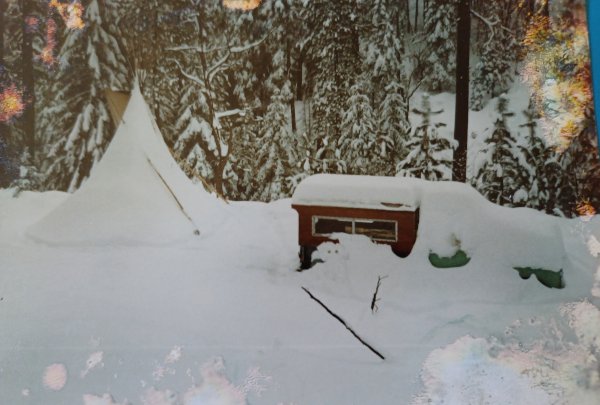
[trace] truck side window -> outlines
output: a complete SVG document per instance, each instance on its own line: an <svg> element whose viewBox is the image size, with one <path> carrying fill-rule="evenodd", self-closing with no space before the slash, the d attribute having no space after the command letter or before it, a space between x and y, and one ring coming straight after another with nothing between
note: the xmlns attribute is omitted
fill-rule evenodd
<svg viewBox="0 0 600 405"><path fill-rule="evenodd" d="M367 220L357 219L355 222L355 229L354 233L368 236L369 237L374 240L387 241L397 241L396 234L397 234L395 221Z"/></svg>
<svg viewBox="0 0 600 405"><path fill-rule="evenodd" d="M342 219L328 218L318 217L314 216L313 219L313 235L328 235L334 233L347 233L351 234L353 231L352 225L352 221L348 219Z"/></svg>

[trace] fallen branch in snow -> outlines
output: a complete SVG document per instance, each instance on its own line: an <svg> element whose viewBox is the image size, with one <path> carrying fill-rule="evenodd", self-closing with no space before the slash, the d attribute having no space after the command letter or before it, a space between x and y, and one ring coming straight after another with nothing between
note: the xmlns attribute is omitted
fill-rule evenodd
<svg viewBox="0 0 600 405"><path fill-rule="evenodd" d="M387 275L382 277L378 275L378 279L376 287L371 303L371 307L372 313L376 313L378 309L377 302L381 299L377 297L379 288L380 288L381 282L384 279L388 277Z"/></svg>
<svg viewBox="0 0 600 405"><path fill-rule="evenodd" d="M310 297L318 303L332 316L345 326L348 331L358 340L365 346L369 349L376 355L383 360L385 360L385 357L370 345L361 338L343 319L333 312L321 301L312 294L309 290L304 287L301 287Z"/></svg>

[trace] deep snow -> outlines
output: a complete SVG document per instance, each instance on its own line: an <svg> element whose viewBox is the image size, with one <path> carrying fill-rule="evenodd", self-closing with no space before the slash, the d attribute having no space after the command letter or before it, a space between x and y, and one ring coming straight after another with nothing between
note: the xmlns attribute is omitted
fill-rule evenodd
<svg viewBox="0 0 600 405"><path fill-rule="evenodd" d="M313 404L597 404L600 393L600 218L557 219L526 208L512 209L492 205L466 184L410 181L411 201L419 201L421 211L417 242L408 258L397 258L388 246L375 245L363 236L338 235L340 244L324 243L315 255L323 261L307 272L297 273L297 217L289 199L268 204L247 202L217 203L180 176L163 144L147 137L158 133L148 119L147 106L140 100L121 134L106 161L76 194L23 192L15 199L12 190L0 190L0 404L168 405ZM564 270L565 289L547 289L534 278L521 280L515 266ZM450 256L460 248L473 258L464 268L436 269L428 261L429 252ZM387 358L382 362L300 288L307 288ZM154 174L158 171L186 204L201 235L194 235ZM375 313L370 308L379 275L383 277ZM472 120L474 126L489 121L490 107ZM476 150L481 138L470 138L470 150ZM155 197L163 201L146 207L144 201ZM142 135L144 150L130 137ZM444 93L433 103L444 103Z"/></svg>
<svg viewBox="0 0 600 405"><path fill-rule="evenodd" d="M0 191L0 326L0 381L0 403L15 404L228 404L362 404L447 403L454 404L507 403L522 404L562 403L593 404L600 394L597 349L600 332L594 326L582 334L581 327L597 317L599 300L591 292L599 260L591 254L590 240L600 238L600 218L566 220L549 217L528 209L508 209L491 205L470 188L460 184L420 182L421 220L417 244L409 258L397 258L387 246L376 245L361 237L340 235L340 245L324 244L318 252L324 262L305 272L297 274L296 215L287 199L273 203L232 203L225 207L227 220L211 235L169 247L133 246L60 247L37 243L21 233L26 226L68 197L59 193L24 193L15 200L9 190ZM521 280L512 265L565 269L566 289L548 289L533 279ZM457 248L457 243L473 257L469 265L459 269L434 269L427 260L429 250L446 255ZM299 287L305 286L387 357L383 362L367 350ZM56 392L44 385L45 369L58 363L68 370L64 387ZM378 311L372 314L370 304L378 275L386 276L379 292Z"/></svg>

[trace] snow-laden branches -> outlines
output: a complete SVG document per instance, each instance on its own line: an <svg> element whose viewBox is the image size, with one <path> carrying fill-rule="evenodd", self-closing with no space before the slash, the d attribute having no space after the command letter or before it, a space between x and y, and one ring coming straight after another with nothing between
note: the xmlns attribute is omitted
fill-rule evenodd
<svg viewBox="0 0 600 405"><path fill-rule="evenodd" d="M223 118L236 115L245 116L246 112L245 110L239 109L232 109L234 110L230 110L221 112L215 112L213 119L213 127L219 129L223 128L222 127L220 121L221 118Z"/></svg>
<svg viewBox="0 0 600 405"><path fill-rule="evenodd" d="M218 73L227 67L227 63L231 56L237 54L245 52L259 46L268 38L272 31L271 29L265 36L258 40L244 45L233 46L229 45L207 49L206 49L204 45L185 45L167 48L168 51L192 51L206 55L217 52L224 52L223 56L216 60L212 66L206 68L205 77L208 83L210 84ZM186 73L176 59L171 58L178 66L182 74L189 79L197 83L202 84L196 76Z"/></svg>
<svg viewBox="0 0 600 405"><path fill-rule="evenodd" d="M192 51L201 53L206 54L222 51L226 51L233 54L246 52L251 49L259 46L268 38L272 31L271 29L265 36L258 40L253 42L242 45L233 46L229 45L220 46L207 49L203 46L199 45L184 45L173 47L166 48L166 50L171 51Z"/></svg>
<svg viewBox="0 0 600 405"><path fill-rule="evenodd" d="M499 26L499 28L505 31L514 36L514 32L508 28L500 24L500 20L496 17L493 18L493 20L485 17L475 11L471 9L470 11L472 15L476 17L482 21L488 28L490 32L490 36L484 45L484 47L488 47L491 43L494 37L496 27Z"/></svg>
<svg viewBox="0 0 600 405"><path fill-rule="evenodd" d="M183 68L178 60L173 58L168 59L174 62L178 67L182 75L196 83L203 86L204 82L198 77L194 75L187 73Z"/></svg>

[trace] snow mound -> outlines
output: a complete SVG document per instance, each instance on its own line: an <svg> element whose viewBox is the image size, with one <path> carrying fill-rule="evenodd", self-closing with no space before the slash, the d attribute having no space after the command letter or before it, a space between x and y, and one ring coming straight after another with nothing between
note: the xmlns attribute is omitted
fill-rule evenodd
<svg viewBox="0 0 600 405"><path fill-rule="evenodd" d="M475 338L471 336L463 336L448 346L432 351L425 362L421 375L425 391L413 399L413 405L428 404L547 404L551 403L593 405L597 404L600 385L598 346L597 340L600 336L600 309L586 301L564 304L560 312L576 336L575 341L566 341L565 333L557 328L558 323L553 319L540 323L544 329L540 330L542 337L525 346L517 339L500 340L495 338ZM551 344L548 340L549 332L554 337Z"/></svg>
<svg viewBox="0 0 600 405"><path fill-rule="evenodd" d="M417 242L414 251L422 255L432 251L443 256L452 256L459 247L474 258L502 263L509 267L520 266L542 267L556 271L566 266L566 254L559 219L528 208L509 208L496 205L488 201L469 185L455 182L422 182L422 193L421 214Z"/></svg>
<svg viewBox="0 0 600 405"><path fill-rule="evenodd" d="M413 178L353 175L323 174L317 174L307 178L300 183L295 192L292 200L293 204L303 205L332 206L355 208L366 208L392 210L400 211L417 209L419 204L418 186L419 181Z"/></svg>
<svg viewBox="0 0 600 405"><path fill-rule="evenodd" d="M27 235L36 240L55 245L156 245L176 243L210 231L221 218L218 201L199 186L192 183L180 169L167 148L138 87L136 86L119 127L103 158L93 171L89 180L76 192L47 216L27 230Z"/></svg>
<svg viewBox="0 0 600 405"><path fill-rule="evenodd" d="M16 196L14 194L15 190L11 189L0 190L0 241L7 243L13 243L17 238L21 236L27 228L41 219L58 206L63 203L68 196L66 193L54 191L41 193L28 191L23 191Z"/></svg>

